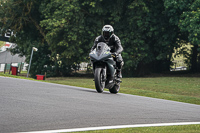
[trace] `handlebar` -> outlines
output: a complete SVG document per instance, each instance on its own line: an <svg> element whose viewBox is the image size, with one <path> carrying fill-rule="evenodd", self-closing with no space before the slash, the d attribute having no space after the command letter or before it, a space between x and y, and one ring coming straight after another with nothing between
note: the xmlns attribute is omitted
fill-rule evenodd
<svg viewBox="0 0 200 133"><path fill-rule="evenodd" d="M118 58L118 54L116 53L112 53L112 55L111 53L112 57L116 58L117 56Z"/></svg>

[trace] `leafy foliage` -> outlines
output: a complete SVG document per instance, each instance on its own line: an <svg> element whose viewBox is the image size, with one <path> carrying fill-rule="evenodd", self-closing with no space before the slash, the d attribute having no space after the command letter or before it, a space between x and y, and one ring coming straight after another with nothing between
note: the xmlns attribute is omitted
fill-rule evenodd
<svg viewBox="0 0 200 133"><path fill-rule="evenodd" d="M188 0L178 1L172 0L168 0L164 2L169 16L171 17L170 22L175 25L178 26L178 30L180 31L179 35L179 39L180 41L184 41L185 43L189 43L194 46L193 47L192 50L192 54L187 58L190 59L191 69L194 72L198 71L197 67L200 67L200 54L199 56L200 48L199 50L200 39L198 35L200 34L200 28L199 23L200 11L199 13L200 4L199 6L200 1L198 0Z"/></svg>
<svg viewBox="0 0 200 133"><path fill-rule="evenodd" d="M46 72L51 76L61 75L65 76L71 74L71 68L84 61L88 61L88 54L95 38L97 36L101 33L101 28L106 24L110 24L115 28L115 33L121 40L124 51L122 54L125 62L124 69L124 73L128 76L138 75L141 76L153 72L160 72L169 70L171 62L171 57L175 47L181 47L182 43L180 42L189 42L194 46L192 54L188 58L190 57L192 66L197 66L197 62L199 61L199 34L200 29L199 24L200 11L199 6L200 0L184 0L180 1L172 0L136 0L116 0L113 4L113 0L98 0L94 1L90 0L55 0L43 0L39 1L33 0L7 0L5 3L1 0L2 5L0 12L0 23L4 29L12 29L17 33L17 37L13 37L10 39L19 45L12 51L15 53L19 53L22 55L26 55L28 63L32 47L36 47L40 50L34 53L33 64L31 75L35 75L34 70L37 74Z"/></svg>

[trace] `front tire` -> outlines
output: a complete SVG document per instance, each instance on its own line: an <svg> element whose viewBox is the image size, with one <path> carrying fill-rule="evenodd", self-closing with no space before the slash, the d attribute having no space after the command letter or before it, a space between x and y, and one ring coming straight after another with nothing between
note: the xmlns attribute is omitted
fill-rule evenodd
<svg viewBox="0 0 200 133"><path fill-rule="evenodd" d="M105 81L103 81L103 69L101 68L96 68L95 71L95 86L98 93L102 93L104 89L105 85Z"/></svg>

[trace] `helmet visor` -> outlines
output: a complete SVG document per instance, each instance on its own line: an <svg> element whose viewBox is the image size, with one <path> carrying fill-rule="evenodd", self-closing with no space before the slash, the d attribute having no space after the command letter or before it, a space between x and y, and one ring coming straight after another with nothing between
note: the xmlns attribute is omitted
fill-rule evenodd
<svg viewBox="0 0 200 133"><path fill-rule="evenodd" d="M111 34L109 31L103 31L103 36L106 40L110 38Z"/></svg>

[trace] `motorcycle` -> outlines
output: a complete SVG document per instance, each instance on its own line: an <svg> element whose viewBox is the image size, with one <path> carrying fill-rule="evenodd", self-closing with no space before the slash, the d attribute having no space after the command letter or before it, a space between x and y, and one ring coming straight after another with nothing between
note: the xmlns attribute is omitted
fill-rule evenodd
<svg viewBox="0 0 200 133"><path fill-rule="evenodd" d="M102 93L104 89L105 88L109 89L110 93L114 93L114 94L118 93L120 89L120 85L121 81L118 77L117 79L117 74L116 69L117 71L116 62L116 55L111 54L110 50L111 50L107 44L102 42L98 43L96 48L89 54L90 60L93 67L94 80L96 89L98 93Z"/></svg>

